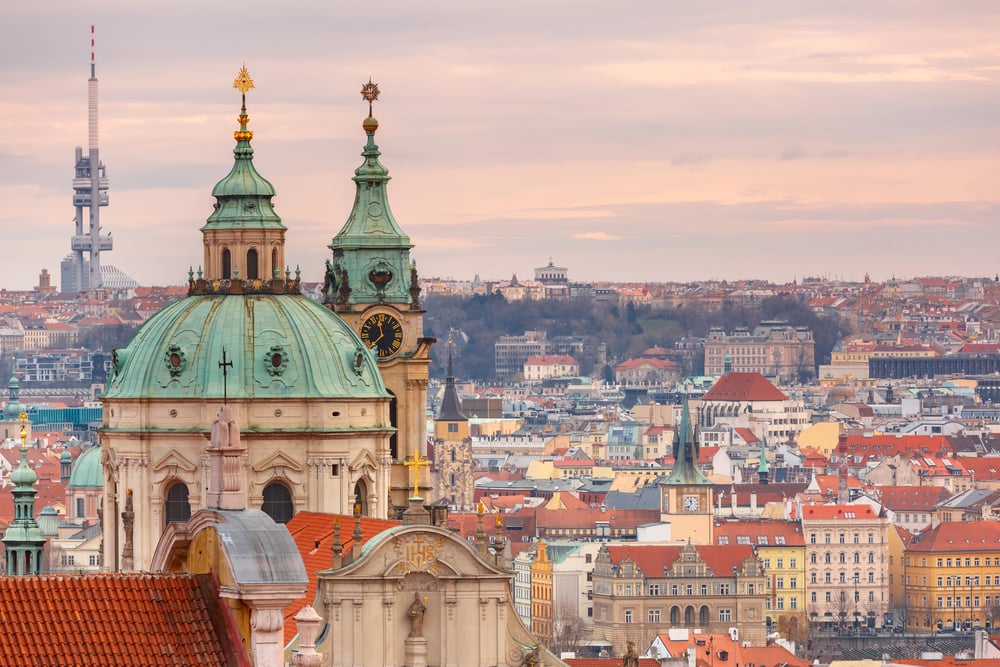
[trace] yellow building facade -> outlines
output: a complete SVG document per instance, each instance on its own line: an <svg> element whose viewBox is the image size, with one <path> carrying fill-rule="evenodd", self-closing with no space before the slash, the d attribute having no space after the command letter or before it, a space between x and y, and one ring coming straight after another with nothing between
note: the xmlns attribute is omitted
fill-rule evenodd
<svg viewBox="0 0 1000 667"><path fill-rule="evenodd" d="M924 536L906 549L904 559L905 575L905 624L908 629L919 631L966 629L980 627L990 628L995 624L994 609L1000 606L1000 522L992 521L943 523L925 532Z"/></svg>

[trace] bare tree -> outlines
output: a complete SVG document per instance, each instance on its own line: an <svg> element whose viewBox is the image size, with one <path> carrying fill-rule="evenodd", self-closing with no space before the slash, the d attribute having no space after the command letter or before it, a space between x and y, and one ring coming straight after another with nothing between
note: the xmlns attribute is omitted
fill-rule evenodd
<svg viewBox="0 0 1000 667"><path fill-rule="evenodd" d="M566 652L577 653L583 645L591 636L587 626L578 616L566 615L561 615L553 621L552 641L548 648L557 655Z"/></svg>

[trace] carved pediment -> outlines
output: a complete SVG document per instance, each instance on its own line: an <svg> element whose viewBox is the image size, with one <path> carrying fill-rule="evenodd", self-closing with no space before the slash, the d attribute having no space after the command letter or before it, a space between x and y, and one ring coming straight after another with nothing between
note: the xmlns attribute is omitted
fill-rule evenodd
<svg viewBox="0 0 1000 667"><path fill-rule="evenodd" d="M191 461L176 450L171 450L152 465L152 471L155 473L161 473L165 471L176 474L182 471L190 474L195 472L198 468L197 464Z"/></svg>
<svg viewBox="0 0 1000 667"><path fill-rule="evenodd" d="M256 473L260 473L278 468L299 473L303 472L304 468L300 462L289 457L284 453L280 451L274 453L270 456L256 463L252 466L252 470Z"/></svg>
<svg viewBox="0 0 1000 667"><path fill-rule="evenodd" d="M416 575L433 578L443 577L500 578L506 581L507 573L497 569L482 560L478 553L462 538L442 529L422 525L396 528L390 539L381 540L375 548L341 572L348 577L385 577L408 581Z"/></svg>
<svg viewBox="0 0 1000 667"><path fill-rule="evenodd" d="M378 466L375 458L369 450L360 450L355 456L348 466L351 472L355 472L366 469L373 470L377 469Z"/></svg>

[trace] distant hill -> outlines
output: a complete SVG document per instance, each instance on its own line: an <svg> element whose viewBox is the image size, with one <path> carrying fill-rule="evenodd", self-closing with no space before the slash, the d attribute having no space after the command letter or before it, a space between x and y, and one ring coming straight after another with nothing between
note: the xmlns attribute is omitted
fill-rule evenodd
<svg viewBox="0 0 1000 667"><path fill-rule="evenodd" d="M456 377L485 380L494 379L494 344L500 335L522 334L527 330L545 330L549 337L561 335L593 336L607 345L609 366L634 356L651 347L673 348L683 336L704 337L711 327L723 327L727 332L741 326L753 329L761 320L785 320L794 326L806 326L814 332L817 364L828 363L839 331L850 330L837 320L818 315L793 298L773 297L763 300L759 306L724 306L718 310L684 307L679 308L628 304L623 307L616 303L589 299L519 301L509 302L499 293L469 297L431 294L422 301L425 308L425 334L439 340L432 350L431 376L442 377L446 374L448 333L452 329L463 332L468 338L467 343L456 347L455 370ZM601 376L604 369L581 369L581 373ZM699 373L701 368L690 368L686 373Z"/></svg>

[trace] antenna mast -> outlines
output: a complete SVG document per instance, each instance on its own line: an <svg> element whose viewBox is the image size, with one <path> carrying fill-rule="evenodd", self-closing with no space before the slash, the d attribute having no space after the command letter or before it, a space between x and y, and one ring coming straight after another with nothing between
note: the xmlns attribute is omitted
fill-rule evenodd
<svg viewBox="0 0 1000 667"><path fill-rule="evenodd" d="M76 230L71 242L73 254L63 266L62 277L63 291L81 291L101 287L100 251L113 249L110 235L101 236L100 208L109 205L107 191L109 185L104 166L100 161L99 154L98 108L98 81L96 76L95 27L91 25L91 47L90 76L88 80L88 151L85 158L81 147L76 148L76 167L73 181ZM86 217L90 221L85 225Z"/></svg>

